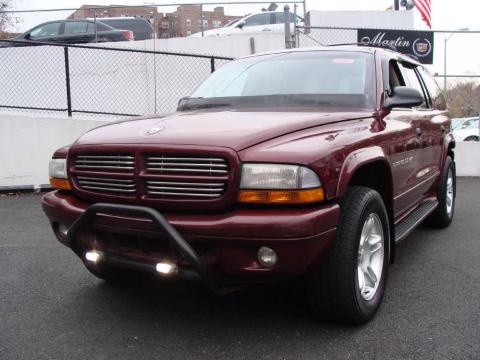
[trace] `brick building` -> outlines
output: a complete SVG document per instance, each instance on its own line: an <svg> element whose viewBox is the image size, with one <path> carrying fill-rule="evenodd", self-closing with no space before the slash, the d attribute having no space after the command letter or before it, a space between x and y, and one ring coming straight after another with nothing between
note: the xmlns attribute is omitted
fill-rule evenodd
<svg viewBox="0 0 480 360"><path fill-rule="evenodd" d="M192 34L201 31L201 9L199 5L180 5L175 12L163 15L164 16L159 15L155 23L155 27L158 38L184 37ZM222 27L232 20L240 18L239 16L231 16L225 15L223 7L215 7L213 11L203 11L203 16L204 30Z"/></svg>
<svg viewBox="0 0 480 360"><path fill-rule="evenodd" d="M159 14L156 7L143 6L133 7L125 7L113 5L108 6L94 5L83 5L68 17L68 19L76 19L93 18L96 14L97 18L107 17L139 17L144 18L148 20L153 23L155 18L159 17L163 17L163 14Z"/></svg>

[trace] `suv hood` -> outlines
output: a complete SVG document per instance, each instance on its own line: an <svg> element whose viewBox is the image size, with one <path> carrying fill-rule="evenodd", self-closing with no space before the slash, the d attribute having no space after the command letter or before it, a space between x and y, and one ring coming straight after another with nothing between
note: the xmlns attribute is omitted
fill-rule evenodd
<svg viewBox="0 0 480 360"><path fill-rule="evenodd" d="M323 112L318 109L314 111L293 111L243 110L224 111L200 110L189 112L179 112L163 117L141 118L109 124L94 129L81 136L73 145L112 144L157 144L215 146L228 147L238 151L273 138L308 128L339 121L371 117L373 113L368 111L342 112L343 111Z"/></svg>

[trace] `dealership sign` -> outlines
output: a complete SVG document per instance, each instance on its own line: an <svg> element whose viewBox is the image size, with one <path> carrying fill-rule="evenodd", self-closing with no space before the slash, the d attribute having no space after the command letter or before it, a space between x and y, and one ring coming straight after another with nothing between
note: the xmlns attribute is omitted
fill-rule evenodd
<svg viewBox="0 0 480 360"><path fill-rule="evenodd" d="M394 47L401 53L415 56L421 63L428 64L433 64L433 53L434 39L433 32L429 31L388 30L376 29L358 29L357 39L359 43L363 43L367 46L376 46L389 47L384 45L389 45Z"/></svg>

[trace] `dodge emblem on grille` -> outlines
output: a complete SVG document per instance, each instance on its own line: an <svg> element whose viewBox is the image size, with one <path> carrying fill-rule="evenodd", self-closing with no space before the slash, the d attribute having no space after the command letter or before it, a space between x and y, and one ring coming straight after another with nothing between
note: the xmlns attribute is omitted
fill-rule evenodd
<svg viewBox="0 0 480 360"><path fill-rule="evenodd" d="M153 127L146 130L145 133L147 135L152 135L160 132L164 130L166 128L163 126L156 126L158 127Z"/></svg>

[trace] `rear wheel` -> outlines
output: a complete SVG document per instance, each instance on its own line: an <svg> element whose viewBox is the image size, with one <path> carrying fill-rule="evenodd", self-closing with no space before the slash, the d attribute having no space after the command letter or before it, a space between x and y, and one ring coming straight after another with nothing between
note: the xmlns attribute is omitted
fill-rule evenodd
<svg viewBox="0 0 480 360"><path fill-rule="evenodd" d="M453 219L455 208L456 186L456 175L454 162L449 155L446 159L444 167L444 171L440 180L439 187L437 191L438 208L428 217L427 223L433 226L442 228L450 225Z"/></svg>
<svg viewBox="0 0 480 360"><path fill-rule="evenodd" d="M324 266L310 274L308 281L308 297L310 306L314 313L324 319L355 324L363 324L372 318L381 304L386 284L389 260L389 249L390 241L388 216L382 199L379 193L369 188L363 187L351 187L341 203L342 213L335 241L332 246L328 259Z"/></svg>

